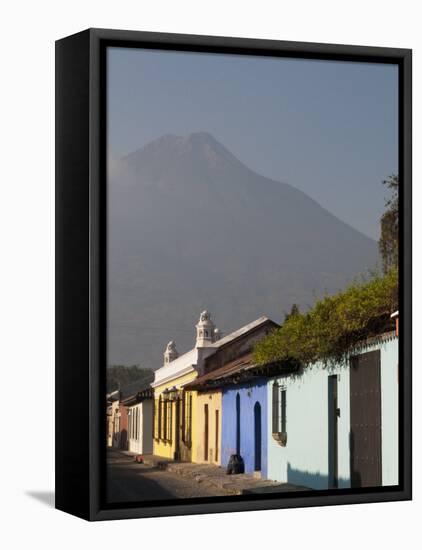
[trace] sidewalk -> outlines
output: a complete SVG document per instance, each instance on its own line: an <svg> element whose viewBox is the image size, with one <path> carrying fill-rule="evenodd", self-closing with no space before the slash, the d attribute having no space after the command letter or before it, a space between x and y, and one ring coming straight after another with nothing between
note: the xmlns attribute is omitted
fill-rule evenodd
<svg viewBox="0 0 422 550"><path fill-rule="evenodd" d="M269 493L297 491L309 490L305 487L302 487L287 483L281 483L269 480L260 479L251 474L241 474L227 475L225 468L219 466L208 464L200 464L173 462L169 461L165 469L180 476L194 480L209 487L214 487L225 491L230 495L254 494L262 492Z"/></svg>

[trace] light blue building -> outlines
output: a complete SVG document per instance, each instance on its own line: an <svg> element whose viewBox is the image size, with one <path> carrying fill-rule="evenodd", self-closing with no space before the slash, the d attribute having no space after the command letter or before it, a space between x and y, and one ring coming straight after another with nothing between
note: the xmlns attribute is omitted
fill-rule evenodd
<svg viewBox="0 0 422 550"><path fill-rule="evenodd" d="M287 482L316 489L359 487L398 484L398 337L393 331L369 340L363 346L354 349L342 364L327 367L320 363L311 365L299 373L273 377L267 381L267 454L267 478L283 482Z"/></svg>

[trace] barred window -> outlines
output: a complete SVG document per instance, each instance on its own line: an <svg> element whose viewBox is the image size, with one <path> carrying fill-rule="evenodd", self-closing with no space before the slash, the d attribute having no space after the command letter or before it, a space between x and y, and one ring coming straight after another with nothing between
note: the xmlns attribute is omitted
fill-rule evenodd
<svg viewBox="0 0 422 550"><path fill-rule="evenodd" d="M278 382L274 382L273 387L273 397L272 410L273 414L272 423L272 433L286 433L286 389L278 384Z"/></svg>

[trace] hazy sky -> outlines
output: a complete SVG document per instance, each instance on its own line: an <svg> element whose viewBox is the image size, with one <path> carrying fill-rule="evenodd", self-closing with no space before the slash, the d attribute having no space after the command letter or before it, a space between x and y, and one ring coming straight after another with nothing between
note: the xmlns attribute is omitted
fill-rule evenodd
<svg viewBox="0 0 422 550"><path fill-rule="evenodd" d="M194 53L180 53L124 48L108 48L108 129L109 149L114 155L122 156L165 134L185 135L198 131L208 131L250 168L265 176L288 183L304 191L337 216L370 237L379 239L379 219L384 207L385 191L381 181L398 170L398 68L393 65L335 62Z"/></svg>

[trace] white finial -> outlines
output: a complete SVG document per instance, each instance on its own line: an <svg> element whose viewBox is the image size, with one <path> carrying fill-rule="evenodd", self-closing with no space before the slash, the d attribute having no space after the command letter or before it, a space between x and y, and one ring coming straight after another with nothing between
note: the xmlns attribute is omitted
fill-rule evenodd
<svg viewBox="0 0 422 550"><path fill-rule="evenodd" d="M215 328L214 331L214 340L215 342L220 340L223 337L223 333L222 332L219 328Z"/></svg>
<svg viewBox="0 0 422 550"><path fill-rule="evenodd" d="M174 341L170 341L167 345L164 354L164 364L168 364L169 363L178 357L179 355L177 351L176 346Z"/></svg>

